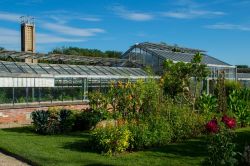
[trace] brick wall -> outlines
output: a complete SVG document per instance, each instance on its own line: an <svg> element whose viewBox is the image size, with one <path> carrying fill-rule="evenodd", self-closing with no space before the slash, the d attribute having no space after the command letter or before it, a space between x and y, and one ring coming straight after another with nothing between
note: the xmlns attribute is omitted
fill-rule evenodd
<svg viewBox="0 0 250 166"><path fill-rule="evenodd" d="M0 110L0 125L5 126L3 125L10 124L19 124L23 125L25 124L29 124L31 123L31 119L30 116L31 112L38 110L46 110L50 107L41 107L37 108L36 107L32 108L8 108ZM86 108L89 106L87 105L73 105L69 106L58 106L63 108L70 109L81 110Z"/></svg>

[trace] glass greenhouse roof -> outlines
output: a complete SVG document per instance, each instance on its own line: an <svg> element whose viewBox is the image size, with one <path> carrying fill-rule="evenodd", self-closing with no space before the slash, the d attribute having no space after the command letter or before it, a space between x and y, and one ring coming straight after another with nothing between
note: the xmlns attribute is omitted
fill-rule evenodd
<svg viewBox="0 0 250 166"><path fill-rule="evenodd" d="M54 54L49 54L35 53L23 52L11 51L3 50L1 51L0 52L0 58L1 60L5 60L7 59L15 62L16 61L20 61L24 62L26 58L27 59L35 59L42 63L42 62L46 62L59 63L66 64L75 63L87 65L91 65L108 66L128 66L126 65L131 63L126 59L112 58L93 57L81 56L74 55Z"/></svg>
<svg viewBox="0 0 250 166"><path fill-rule="evenodd" d="M41 77L41 75L52 75L56 77L64 76L67 77L75 77L73 76L80 77L110 77L108 78L117 77L127 78L132 77L138 78L140 77L144 78L148 76L146 72L139 68L114 67L102 66L96 66L78 65L56 64L46 64L40 63L36 64L32 63L14 62L12 62L0 61L0 74L3 75L3 74L8 76L15 75L25 74L28 75L36 75Z"/></svg>
<svg viewBox="0 0 250 166"><path fill-rule="evenodd" d="M172 46L165 44L158 44L154 43L144 42L145 43L140 43L132 46L128 51L123 54L123 58L127 58L129 55L133 54L140 54L139 52L137 53L133 52L133 49L138 48L143 50L148 53L159 57L164 60L167 59L175 61L191 62L194 56L197 52L201 52L203 55L202 63L209 65L215 65L228 66L228 67L233 66L213 57L205 54L205 51L196 49L184 48L176 46ZM173 50L175 49L176 51Z"/></svg>

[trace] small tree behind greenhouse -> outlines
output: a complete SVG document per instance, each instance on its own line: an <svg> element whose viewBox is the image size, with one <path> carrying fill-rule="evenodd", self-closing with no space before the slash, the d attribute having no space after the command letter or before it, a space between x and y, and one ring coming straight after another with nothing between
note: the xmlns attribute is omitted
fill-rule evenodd
<svg viewBox="0 0 250 166"><path fill-rule="evenodd" d="M178 62L176 63L170 60L165 61L163 67L164 65L164 74L162 78L163 78L164 82L164 94L171 97L172 98L176 99L180 97L181 99L180 103L181 102L182 104L185 100L186 101L190 103L194 106L196 98L201 94L201 82L209 75L209 71L207 68L207 66L201 63L202 59L202 54L198 53L197 52L191 62L191 63Z"/></svg>

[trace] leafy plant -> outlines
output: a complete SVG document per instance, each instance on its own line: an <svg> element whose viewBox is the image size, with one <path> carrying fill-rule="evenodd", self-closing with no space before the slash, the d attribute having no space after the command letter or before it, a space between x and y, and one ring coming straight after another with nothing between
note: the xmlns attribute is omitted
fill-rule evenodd
<svg viewBox="0 0 250 166"><path fill-rule="evenodd" d="M234 133L232 129L236 128L236 120L226 115L222 117L220 122L215 118L209 121L206 125L207 132L209 133L208 138L208 156L205 161L204 164L206 165L210 165L214 166L221 165L232 166L237 164L238 162L236 158L237 152L236 154L235 149L236 145L231 141L234 137Z"/></svg>
<svg viewBox="0 0 250 166"><path fill-rule="evenodd" d="M236 115L238 122L240 125L242 127L248 124L249 124L250 120L250 112L247 101L248 102L246 98L244 98L244 90L242 91L237 90L239 91L234 90L229 96L228 101L228 108Z"/></svg>
<svg viewBox="0 0 250 166"><path fill-rule="evenodd" d="M234 137L234 133L230 131L231 130L225 128L221 128L219 133L214 134L210 137L209 137L208 153L208 157L205 161L205 165L209 165L214 166L221 165L232 166L237 164L237 160L236 158L237 152L236 154L235 149L236 145L232 142L232 138Z"/></svg>
<svg viewBox="0 0 250 166"><path fill-rule="evenodd" d="M224 113L224 115L227 111L227 99L226 95L225 82L225 72L223 71L220 73L219 74L217 82L217 88L218 92L217 96L218 100L218 105L217 109L218 113Z"/></svg>
<svg viewBox="0 0 250 166"><path fill-rule="evenodd" d="M242 155L242 164L246 166L250 166L250 146L248 145L249 146L245 146L244 151Z"/></svg>
<svg viewBox="0 0 250 166"><path fill-rule="evenodd" d="M72 112L72 111L64 109L62 109L59 113L58 122L59 120L60 128L61 132L67 132L71 131L75 121L75 117L73 113Z"/></svg>
<svg viewBox="0 0 250 166"><path fill-rule="evenodd" d="M190 108L186 106L184 106L181 108L180 108L175 105L173 105L166 108L168 109L167 112L168 120L172 128L173 132L173 141L182 141L182 140L196 136L202 133L204 129L203 127L205 124L205 119L202 115L190 110Z"/></svg>
<svg viewBox="0 0 250 166"><path fill-rule="evenodd" d="M210 94L203 93L198 99L197 104L198 109L203 112L207 114L213 112L215 112L217 107L217 98L214 96Z"/></svg>
<svg viewBox="0 0 250 166"><path fill-rule="evenodd" d="M111 113L107 111L108 110L101 108L99 108L95 110L91 109L87 109L79 113L75 114L75 123L73 128L76 130L86 130L93 129L97 123L103 120L109 119L113 118L112 117Z"/></svg>
<svg viewBox="0 0 250 166"><path fill-rule="evenodd" d="M134 149L138 150L142 149L146 147L159 146L167 145L172 139L173 134L171 126L166 120L166 118L156 115L151 115L147 117L147 119L135 121L130 122L128 125L129 130L131 131L130 148L130 149Z"/></svg>
<svg viewBox="0 0 250 166"><path fill-rule="evenodd" d="M241 86L240 82L237 81L227 80L225 82L226 95L229 96L232 92L236 90L240 90L242 88L242 84Z"/></svg>
<svg viewBox="0 0 250 166"><path fill-rule="evenodd" d="M31 119L32 117L34 127L36 131L37 132L41 134L43 134L47 133L47 127L48 123L49 115L48 111L40 110L39 111L35 111L31 113Z"/></svg>
<svg viewBox="0 0 250 166"><path fill-rule="evenodd" d="M31 119L32 117L34 127L36 132L37 132L40 134L56 134L71 131L73 126L75 122L75 118L73 112L70 110L66 110L64 109L60 110L54 109L52 109L48 111L41 110L35 111L31 113Z"/></svg>
<svg viewBox="0 0 250 166"><path fill-rule="evenodd" d="M108 155L112 155L118 153L120 153L126 150L129 146L129 141L131 134L129 130L128 130L126 126L107 126L109 127L102 128L98 128L94 129L91 133L90 143L94 148L95 149L100 152Z"/></svg>

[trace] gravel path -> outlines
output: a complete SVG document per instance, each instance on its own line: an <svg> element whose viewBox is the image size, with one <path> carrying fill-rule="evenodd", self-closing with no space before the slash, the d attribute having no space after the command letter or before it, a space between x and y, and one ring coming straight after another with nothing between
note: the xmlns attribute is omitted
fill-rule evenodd
<svg viewBox="0 0 250 166"><path fill-rule="evenodd" d="M12 157L6 155L0 152L0 166L29 166L29 165L18 160Z"/></svg>

